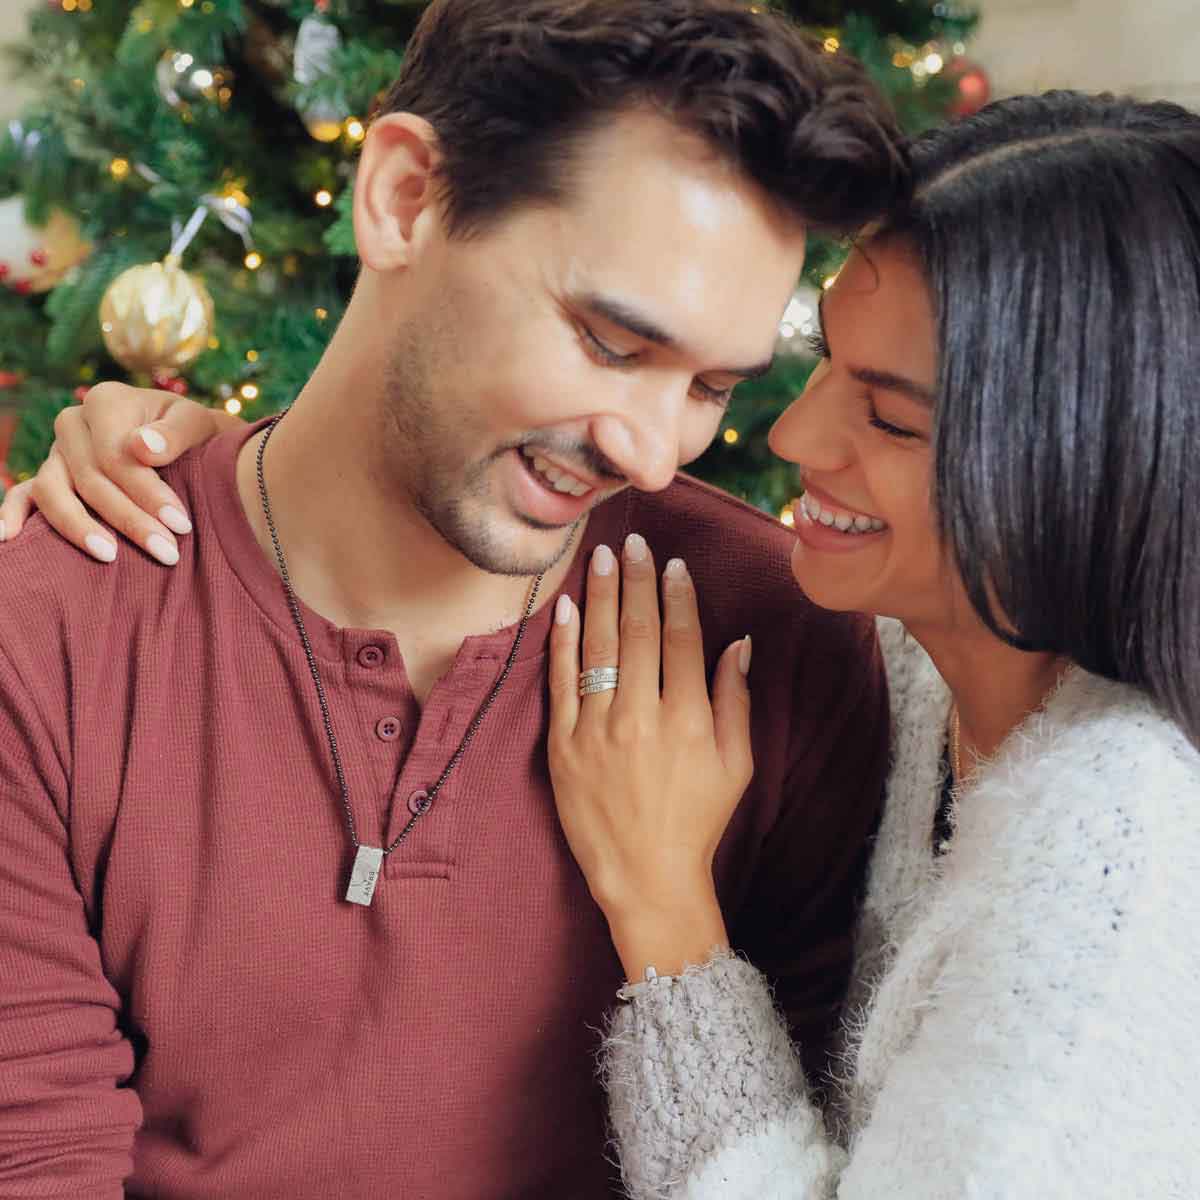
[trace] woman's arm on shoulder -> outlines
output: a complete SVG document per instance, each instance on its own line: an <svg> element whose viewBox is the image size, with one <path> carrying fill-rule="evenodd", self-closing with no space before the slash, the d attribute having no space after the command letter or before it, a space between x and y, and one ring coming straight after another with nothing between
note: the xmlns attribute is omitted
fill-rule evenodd
<svg viewBox="0 0 1200 1200"><path fill-rule="evenodd" d="M91 389L80 405L64 409L55 420L55 443L35 477L9 490L0 506L0 541L17 537L34 507L68 541L104 563L115 560L119 543L107 525L170 566L178 558L176 538L191 532L191 522L184 505L158 475L158 470L226 428L239 423L238 418L167 392L105 382Z"/></svg>

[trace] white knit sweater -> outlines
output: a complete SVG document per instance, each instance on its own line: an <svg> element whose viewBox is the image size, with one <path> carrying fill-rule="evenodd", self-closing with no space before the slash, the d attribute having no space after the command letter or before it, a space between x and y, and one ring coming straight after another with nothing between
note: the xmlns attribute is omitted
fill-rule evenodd
<svg viewBox="0 0 1200 1200"><path fill-rule="evenodd" d="M1015 732L959 799L949 851L935 859L931 847L950 697L931 661L894 621L880 621L892 697L893 767L861 922L844 1079L838 1080L836 1111L818 1112L761 975L737 958L723 957L685 976L628 987L612 1022L602 1061L626 1186L633 1197L702 1200L1196 1200L1200 1197L1200 754L1139 692L1071 669L1045 708Z"/></svg>

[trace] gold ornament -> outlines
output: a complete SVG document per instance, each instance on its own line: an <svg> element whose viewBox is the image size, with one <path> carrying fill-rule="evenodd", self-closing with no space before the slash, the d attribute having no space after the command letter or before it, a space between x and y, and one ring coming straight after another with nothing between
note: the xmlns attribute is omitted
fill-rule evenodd
<svg viewBox="0 0 1200 1200"><path fill-rule="evenodd" d="M169 256L164 262L139 265L125 271L111 283L100 305L100 321L105 344L114 359L131 371L174 373L194 361L208 346L214 323L214 304L202 281L182 270L179 259Z"/></svg>

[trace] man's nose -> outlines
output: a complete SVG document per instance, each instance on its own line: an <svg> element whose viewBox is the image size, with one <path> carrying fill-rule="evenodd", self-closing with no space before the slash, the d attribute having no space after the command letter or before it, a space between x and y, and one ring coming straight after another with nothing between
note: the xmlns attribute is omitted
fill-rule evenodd
<svg viewBox="0 0 1200 1200"><path fill-rule="evenodd" d="M686 393L682 403L672 393L646 398L627 412L608 414L595 418L591 434L597 447L635 488L641 491L656 492L668 487L679 468L682 425L686 402Z"/></svg>

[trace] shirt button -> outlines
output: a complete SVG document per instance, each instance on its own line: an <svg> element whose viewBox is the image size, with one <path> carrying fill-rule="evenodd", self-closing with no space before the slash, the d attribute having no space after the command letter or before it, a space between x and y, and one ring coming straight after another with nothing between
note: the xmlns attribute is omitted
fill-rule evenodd
<svg viewBox="0 0 1200 1200"><path fill-rule="evenodd" d="M408 801L408 806L411 813L415 816L423 815L431 807L432 803L429 797L428 792L422 789L413 792Z"/></svg>
<svg viewBox="0 0 1200 1200"><path fill-rule="evenodd" d="M401 730L401 722L397 717L389 716L379 720L375 728L376 736L383 741L394 741L399 737Z"/></svg>
<svg viewBox="0 0 1200 1200"><path fill-rule="evenodd" d="M357 655L358 664L366 669L375 669L383 664L385 657L383 649L376 645L368 645L361 648Z"/></svg>

